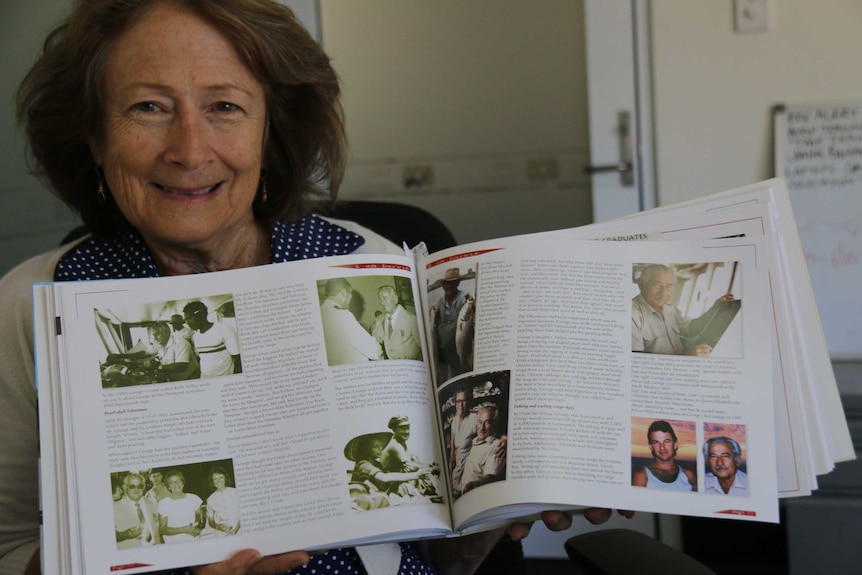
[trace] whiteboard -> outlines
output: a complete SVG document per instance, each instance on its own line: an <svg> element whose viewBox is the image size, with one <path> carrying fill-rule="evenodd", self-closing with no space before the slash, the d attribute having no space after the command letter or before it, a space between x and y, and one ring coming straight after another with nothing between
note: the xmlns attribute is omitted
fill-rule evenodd
<svg viewBox="0 0 862 575"><path fill-rule="evenodd" d="M786 179L796 220L830 355L835 360L862 359L862 102L856 103L777 106L774 111L776 174Z"/></svg>

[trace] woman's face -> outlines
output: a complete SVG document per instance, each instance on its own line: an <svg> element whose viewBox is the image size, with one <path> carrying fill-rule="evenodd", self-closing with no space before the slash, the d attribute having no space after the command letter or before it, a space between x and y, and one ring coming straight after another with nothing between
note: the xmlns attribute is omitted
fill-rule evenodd
<svg viewBox="0 0 862 575"><path fill-rule="evenodd" d="M105 129L102 141L91 144L97 163L103 167L107 183L121 211L151 244L205 249L236 238L254 227L251 205L257 190L261 171L266 115L264 88L239 59L231 44L211 25L191 12L160 2L147 11L137 23L119 37L109 51L105 77Z"/></svg>
<svg viewBox="0 0 862 575"><path fill-rule="evenodd" d="M375 460L379 459L387 442L382 440L372 441L369 450L371 458Z"/></svg>
<svg viewBox="0 0 862 575"><path fill-rule="evenodd" d="M178 475L172 475L167 478L166 483L169 492L175 495L182 494L184 487L184 482Z"/></svg>
<svg viewBox="0 0 862 575"><path fill-rule="evenodd" d="M223 490L226 486L226 480L224 475L220 473L212 473L212 482L214 487L218 490Z"/></svg>
<svg viewBox="0 0 862 575"><path fill-rule="evenodd" d="M466 407L467 397L466 392L458 391L455 396L455 400L456 414L459 416L464 417L466 411Z"/></svg>

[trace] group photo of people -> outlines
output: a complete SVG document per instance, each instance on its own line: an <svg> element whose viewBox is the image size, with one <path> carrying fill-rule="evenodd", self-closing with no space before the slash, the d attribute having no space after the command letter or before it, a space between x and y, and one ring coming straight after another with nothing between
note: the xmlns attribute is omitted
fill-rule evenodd
<svg viewBox="0 0 862 575"><path fill-rule="evenodd" d="M695 422L646 418L632 418L632 485L645 488L696 492L717 495L749 496L749 487L745 452L746 446L746 428L743 424L703 423L703 439L700 449L703 457L702 482L698 481L697 465L698 445Z"/></svg>
<svg viewBox="0 0 862 575"><path fill-rule="evenodd" d="M233 479L233 464L231 459L159 468L115 472L110 475L113 493L114 527L117 549L136 548L198 539L206 537L234 535L240 531L240 503Z"/></svg>
<svg viewBox="0 0 862 575"><path fill-rule="evenodd" d="M411 281L403 276L376 276L341 277L318 281L318 289L321 317L328 362L332 366L380 360L423 360L422 347Z"/></svg>
<svg viewBox="0 0 862 575"><path fill-rule="evenodd" d="M240 343L237 332L232 294L198 299L152 303L129 310L98 308L94 311L96 330L105 354L99 359L102 388L112 388L209 378L241 373Z"/></svg>
<svg viewBox="0 0 862 575"><path fill-rule="evenodd" d="M413 503L440 503L444 502L443 493L439 485L440 465L436 462L423 462L420 457L411 450L408 444L411 431L409 416L391 416L385 426L387 431L376 431L355 436L345 445L344 456L353 466L348 469L349 479L349 489L353 510L365 511Z"/></svg>
<svg viewBox="0 0 862 575"><path fill-rule="evenodd" d="M505 480L506 470L509 386L510 371L499 371L468 376L457 380L443 387L438 394L444 430L444 445L447 461L448 480L455 499L472 490L485 484Z"/></svg>
<svg viewBox="0 0 862 575"><path fill-rule="evenodd" d="M633 265L632 280L637 292L632 299L632 315L631 336L633 352L704 357L742 358L741 317L740 310L742 288L738 262L669 263L637 263Z"/></svg>
<svg viewBox="0 0 862 575"><path fill-rule="evenodd" d="M431 347L434 360L434 367L437 381L444 381L473 370L474 339L476 314L476 290L477 264L471 264L463 274L460 267L451 267L441 270L441 275L430 282L427 288L430 305L428 318L431 334Z"/></svg>

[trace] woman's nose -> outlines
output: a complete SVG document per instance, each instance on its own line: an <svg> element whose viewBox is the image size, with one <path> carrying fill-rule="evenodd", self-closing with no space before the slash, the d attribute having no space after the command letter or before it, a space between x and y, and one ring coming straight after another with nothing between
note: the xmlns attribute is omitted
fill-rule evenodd
<svg viewBox="0 0 862 575"><path fill-rule="evenodd" d="M203 118L198 113L192 112L180 112L171 124L166 159L174 163L179 164L189 169L196 169L209 161L211 152L209 144L209 127Z"/></svg>

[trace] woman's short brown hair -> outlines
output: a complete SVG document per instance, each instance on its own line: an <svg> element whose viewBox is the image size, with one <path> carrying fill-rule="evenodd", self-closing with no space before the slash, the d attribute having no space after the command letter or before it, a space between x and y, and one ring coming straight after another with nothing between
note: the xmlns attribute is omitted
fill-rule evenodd
<svg viewBox="0 0 862 575"><path fill-rule="evenodd" d="M129 225L112 200L99 201L96 193L103 176L91 153L90 143L102 140L104 132L104 74L109 51L114 40L138 20L145 11L158 2L170 2L194 12L218 28L236 50L239 57L265 89L269 128L263 158L268 200L255 199L253 209L258 222L294 219L311 210L315 204L335 197L344 171L346 148L338 78L326 54L289 9L273 0L77 0L68 18L47 36L42 54L22 82L17 95L17 117L27 139L30 165L66 203L78 212L91 232L102 233Z"/></svg>

